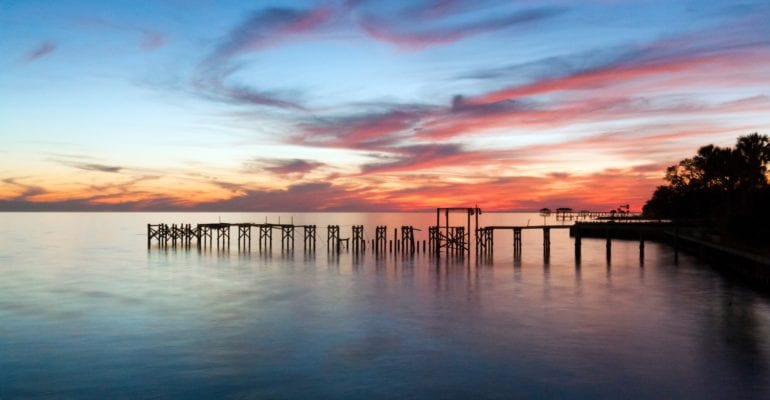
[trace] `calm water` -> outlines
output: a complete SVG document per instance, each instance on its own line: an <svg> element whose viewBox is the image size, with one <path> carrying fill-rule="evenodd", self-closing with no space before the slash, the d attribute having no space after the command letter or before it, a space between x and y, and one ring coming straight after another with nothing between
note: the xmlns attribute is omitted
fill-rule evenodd
<svg viewBox="0 0 770 400"><path fill-rule="evenodd" d="M430 258L420 253L413 258L390 255L377 260L373 255L328 257L322 230L315 256L304 256L300 240L294 256L281 256L278 239L275 254L238 253L234 234L231 252L146 249L146 223L269 221L342 225L343 236L350 236L350 224L364 224L369 239L378 223L394 227L407 223L426 230L434 214L153 214L56 213L28 214L0 213L0 398L262 398L501 398L524 397L597 398L770 398L770 301L768 297L730 282L693 257L681 254L676 265L672 249L648 242L642 264L636 242L615 241L609 265L602 240L583 240L582 264L576 268L572 244L566 230L553 231L550 261L544 264L540 231L524 231L522 261L514 263L510 234L497 234L494 258L484 263ZM543 223L537 214L483 214L481 225Z"/></svg>

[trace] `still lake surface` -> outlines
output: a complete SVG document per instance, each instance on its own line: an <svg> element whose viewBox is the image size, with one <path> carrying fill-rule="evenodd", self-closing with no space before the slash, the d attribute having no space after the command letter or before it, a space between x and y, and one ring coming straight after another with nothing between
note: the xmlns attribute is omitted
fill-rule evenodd
<svg viewBox="0 0 770 400"><path fill-rule="evenodd" d="M703 261L681 253L676 264L672 248L647 241L644 260L640 262L638 242L614 240L609 264L603 240L584 239L580 266L575 264L573 243L566 230L552 230L550 259L544 264L541 231L524 231L522 262L514 262L511 233L497 233L493 259L481 262L431 257L424 254L375 257L370 250L358 257L344 251L337 257L327 255L325 229L320 229L316 255L303 254L300 231L293 255L281 255L279 236L275 241L273 254L258 253L255 237L250 253L238 252L235 227L230 252L146 248L146 223L276 222L341 226L342 237L350 237L350 225L363 223L367 240L373 238L375 225L401 226L414 224L418 241L427 238L427 227L435 222L435 214L316 213L312 214L218 213L0 213L0 400L23 398L509 398L770 398L770 298L723 277ZM481 215L481 225L542 224L538 214L490 213ZM452 214L457 225L464 225L465 216Z"/></svg>

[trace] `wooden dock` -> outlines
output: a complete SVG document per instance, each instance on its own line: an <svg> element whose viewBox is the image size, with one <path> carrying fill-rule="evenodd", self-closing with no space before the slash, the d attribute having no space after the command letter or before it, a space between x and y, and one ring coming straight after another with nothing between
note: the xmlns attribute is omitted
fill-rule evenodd
<svg viewBox="0 0 770 400"><path fill-rule="evenodd" d="M539 225L515 226L501 225L479 226L479 216L483 211L477 207L462 208L436 208L436 224L427 228L427 240L415 240L415 233L423 230L410 226L392 227L392 236L388 239L388 226L375 226L374 237L367 238L364 225L352 225L345 233L340 225L326 225L325 246L327 252L339 253L344 250L359 253L369 250L377 254L390 253L408 254L423 253L441 257L470 257L472 253L481 258L492 257L495 245L495 231L511 231L513 238L512 244L514 259L521 259L522 247L522 231L527 230L541 230L543 237L543 257L547 261L550 254L552 230L569 229L574 241L576 261L580 260L582 237L596 236L596 230L603 232L602 238L606 238L608 260L610 255L612 238L620 237L617 233L623 231L614 229L607 231L614 222L591 223L577 222L573 225ZM233 223L219 222L215 223L181 224L147 224L147 245L149 250L155 243L158 248L187 248L227 250L231 248L231 231L237 231L237 247L239 251L251 251L255 238L259 252L273 252L273 239L280 240L281 253L292 253L295 249L295 240L300 239L304 252L315 252L324 227L278 223L257 223L249 222ZM579 219L590 216L597 219L604 213L572 212L561 209L558 220ZM461 225L450 223L450 215L459 214L464 217ZM643 257L645 235L640 240L640 252Z"/></svg>
<svg viewBox="0 0 770 400"><path fill-rule="evenodd" d="M236 229L238 251L251 251L253 238L257 239L258 251L273 251L274 231L276 240L280 237L281 252L294 252L296 232L300 232L304 252L315 252L319 235L317 225L306 225L263 223L220 223L178 224L147 224L147 245L149 250L154 244L159 248L188 248L227 250L231 248L231 232ZM387 239L387 226L376 226L376 237L370 240L365 240L364 225L352 225L349 236L344 236L339 225L327 225L326 230L326 251L335 252L352 250L354 252L364 252L367 248L375 252L403 252L414 253L427 251L426 239L421 242L415 239L414 232L420 230L410 226L400 226L400 239L398 237L399 228L394 228L392 240Z"/></svg>
<svg viewBox="0 0 770 400"><path fill-rule="evenodd" d="M370 250L376 253L395 253L404 254L427 253L437 256L460 257L470 256L474 249L477 256L487 257L493 254L495 231L506 230L513 232L513 242L514 254L520 256L522 247L521 234L522 230L543 230L543 246L546 251L550 250L550 233L552 229L570 229L565 225L516 226L486 226L469 230L467 226L452 226L445 222L445 226L428 226L428 240L415 240L415 233L422 230L411 226L401 226L392 229L392 237L388 238L388 226L376 226L374 230L375 237L366 239L364 225L354 225L350 227L350 235L346 236L339 225L326 225L326 239L325 246L328 252L350 251L360 253ZM159 248L186 248L226 250L231 249L231 235L233 231L237 232L237 251L251 251L255 239L258 252L273 252L274 240L280 239L280 253L290 253L294 251L296 238L302 239L304 252L315 252L319 238L319 228L315 225L306 225L263 223L220 223L181 224L147 224L147 245L149 250L154 244ZM473 241L471 232L476 233Z"/></svg>

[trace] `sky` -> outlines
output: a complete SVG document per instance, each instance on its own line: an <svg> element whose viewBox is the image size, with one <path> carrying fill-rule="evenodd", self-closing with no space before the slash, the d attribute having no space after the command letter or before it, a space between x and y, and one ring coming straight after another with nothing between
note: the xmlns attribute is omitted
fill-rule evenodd
<svg viewBox="0 0 770 400"><path fill-rule="evenodd" d="M563 207L604 211L626 204L637 211L663 181L665 168L708 144L732 146L740 135L770 133L770 2L760 1L482 0L341 1L70 1L0 0L0 210L101 211L145 210L236 211L346 211L427 210L438 207L478 206L486 210L530 210Z"/></svg>

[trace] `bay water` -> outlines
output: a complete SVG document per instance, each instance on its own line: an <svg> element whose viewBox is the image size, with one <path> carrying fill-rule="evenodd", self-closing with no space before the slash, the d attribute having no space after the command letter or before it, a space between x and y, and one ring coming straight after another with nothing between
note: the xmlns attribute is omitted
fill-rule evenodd
<svg viewBox="0 0 770 400"><path fill-rule="evenodd" d="M343 251L338 255L326 248L326 225L340 225L342 237L349 237L352 225L363 224L367 241L373 238L376 225L387 225L390 240L396 227L414 225L418 242L427 239L427 227L436 223L434 213L0 213L0 400L30 398L385 398L770 398L770 297L720 275L708 262L681 252L677 260L671 247L647 241L642 259L637 241L613 241L609 259L602 239L583 239L581 261L576 263L573 242L565 228L552 230L550 254L544 255L542 230L524 230L521 260L514 258L511 232L496 232L492 258L437 257L420 252L414 255ZM254 230L251 251L238 250L236 227L228 250L147 247L147 223L277 222L318 225L317 251L305 253L299 229L293 253L280 252L280 231L275 232L272 252L259 251ZM536 213L484 213L479 225L540 225L545 221ZM465 215L453 213L451 225L466 225ZM547 224L562 224L549 217Z"/></svg>

